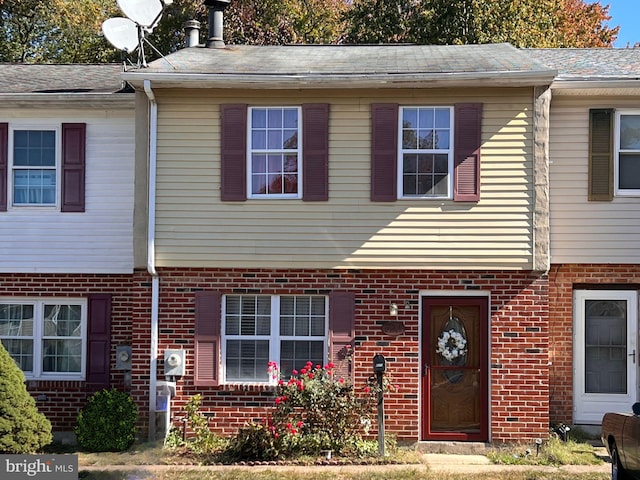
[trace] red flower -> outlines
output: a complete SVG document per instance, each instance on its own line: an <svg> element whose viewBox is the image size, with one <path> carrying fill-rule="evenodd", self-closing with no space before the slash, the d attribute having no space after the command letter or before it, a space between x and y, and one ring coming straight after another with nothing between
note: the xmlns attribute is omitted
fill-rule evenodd
<svg viewBox="0 0 640 480"><path fill-rule="evenodd" d="M294 369L293 371L292 369L292 374L294 375L298 375L298 371Z"/></svg>
<svg viewBox="0 0 640 480"><path fill-rule="evenodd" d="M305 375L307 373L307 369L306 368L302 368L304 369L301 369L300 373L303 375Z"/></svg>
<svg viewBox="0 0 640 480"><path fill-rule="evenodd" d="M335 366L333 362L329 362L327 366L328 369L333 369Z"/></svg>
<svg viewBox="0 0 640 480"><path fill-rule="evenodd" d="M308 376L311 380L312 379L314 378L314 374L313 373L309 373Z"/></svg>
<svg viewBox="0 0 640 480"><path fill-rule="evenodd" d="M344 384L345 381L344 378L341 378L338 380L340 384Z"/></svg>
<svg viewBox="0 0 640 480"><path fill-rule="evenodd" d="M302 421L298 421L296 425L298 427L296 428L301 428L303 426L303 422Z"/></svg>
<svg viewBox="0 0 640 480"><path fill-rule="evenodd" d="M315 367L317 369L321 369L321 367L318 363Z"/></svg>
<svg viewBox="0 0 640 480"><path fill-rule="evenodd" d="M365 394L366 393L370 393L370 388L371 387L368 386L364 387Z"/></svg>

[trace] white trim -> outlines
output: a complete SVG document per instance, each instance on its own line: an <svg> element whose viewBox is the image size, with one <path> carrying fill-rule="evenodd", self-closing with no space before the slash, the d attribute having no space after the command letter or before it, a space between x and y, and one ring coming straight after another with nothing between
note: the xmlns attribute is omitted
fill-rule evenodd
<svg viewBox="0 0 640 480"><path fill-rule="evenodd" d="M303 166L302 158L303 152L303 125L302 108L299 106L252 106L248 108L247 117L247 122L246 143L247 147L246 156L247 173L246 177L247 199L262 199L266 200L281 199L301 199L303 196L302 170ZM284 149L274 150L267 149L261 150L254 150L252 144L252 111L261 109L264 110L291 109L295 109L297 113L297 194L256 194L252 193L252 154L253 152L266 154L273 153L281 154L285 151ZM285 177L284 172L280 176Z"/></svg>
<svg viewBox="0 0 640 480"><path fill-rule="evenodd" d="M227 340L252 340L269 342L269 361L275 361L281 368L280 345L281 340L323 342L323 365L327 364L328 354L329 314L329 300L327 295L299 294L235 294L231 293L223 295L221 313L221 333L220 337L221 349L220 371L221 377L221 384L228 385L276 385L278 379L270 378L263 382L249 379L245 380L240 379L226 380L226 346ZM324 313L325 319L323 336L281 336L279 331L280 323L280 301L282 297L324 298ZM270 299L270 330L269 335L226 335L226 298L235 297L265 297ZM279 372L288 376L292 372ZM265 373L268 365L265 364Z"/></svg>
<svg viewBox="0 0 640 480"><path fill-rule="evenodd" d="M17 305L31 305L34 307L33 330L33 335L29 338L33 338L33 371L30 373L25 372L25 378L28 380L54 380L77 381L85 380L86 376L87 350L87 342L88 302L86 298L48 297L4 297L0 299L0 305L14 304ZM81 316L80 320L81 324L81 367L80 372L73 372L69 373L59 372L42 372L42 365L43 360L42 347L42 342L44 338L44 304L65 305L79 305L81 308Z"/></svg>
<svg viewBox="0 0 640 480"><path fill-rule="evenodd" d="M418 320L418 362L419 362L417 375L418 383L418 421L419 439L423 439L422 424L423 403L422 392L422 377L423 367L422 363L423 353L422 349L423 345L422 339L423 337L422 326L423 310L422 305L425 297L478 297L487 299L487 363L486 367L487 371L487 413L488 417L487 422L487 434L489 442L492 437L492 424L491 420L492 412L492 381L491 372L492 350L491 352L492 339L491 291L485 290L435 290L429 289L419 291Z"/></svg>
<svg viewBox="0 0 640 480"><path fill-rule="evenodd" d="M7 152L8 157L7 186L7 210L15 212L59 212L61 209L62 157L62 127L60 123L52 123L49 119L45 122L11 123L9 125ZM46 170L55 170L55 204L20 204L16 205L14 199L14 168L20 169L20 166L14 167L14 135L16 131L51 131L55 132L55 168L46 168Z"/></svg>
<svg viewBox="0 0 640 480"><path fill-rule="evenodd" d="M611 411L628 411L630 407L638 398L638 360L633 361L631 356L627 356L627 394L618 394L586 393L584 377L585 373L585 324L584 319L585 315L584 306L586 300L627 300L627 353L635 351L637 355L638 299L638 292L634 290L575 290L573 294L574 299L573 328L573 422L581 424L600 424L604 413Z"/></svg>
<svg viewBox="0 0 640 480"><path fill-rule="evenodd" d="M619 183L620 176L619 169L620 155L621 147L620 149L621 117L624 116L640 116L640 110L627 109L629 110L622 109L620 110L615 110L614 135L614 195L620 197L636 197L640 196L640 188L632 189L619 189ZM640 157L640 150L638 150L638 154Z"/></svg>
<svg viewBox="0 0 640 480"><path fill-rule="evenodd" d="M445 105L419 105L408 106L400 106L398 113L398 119L397 166L397 200L445 200L453 198L454 157L455 121L454 123L455 110L453 106ZM404 195L403 168L403 153L405 149L403 147L403 111L409 109L425 110L428 109L437 110L435 109L449 110L449 147L446 152L448 158L447 187L447 195ZM445 149L423 149L417 148L414 153L418 155L422 154L445 155Z"/></svg>

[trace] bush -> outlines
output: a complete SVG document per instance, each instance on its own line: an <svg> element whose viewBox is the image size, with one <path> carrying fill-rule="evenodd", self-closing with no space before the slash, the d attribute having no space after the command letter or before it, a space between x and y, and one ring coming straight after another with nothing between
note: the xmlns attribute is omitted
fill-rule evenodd
<svg viewBox="0 0 640 480"><path fill-rule="evenodd" d="M24 374L0 342L0 454L32 454L52 442L51 425L48 419L38 411L35 401L26 389Z"/></svg>
<svg viewBox="0 0 640 480"><path fill-rule="evenodd" d="M136 425L138 413L138 408L129 395L114 389L98 391L90 397L78 417L75 431L79 445L90 452L123 451L129 448L135 442Z"/></svg>

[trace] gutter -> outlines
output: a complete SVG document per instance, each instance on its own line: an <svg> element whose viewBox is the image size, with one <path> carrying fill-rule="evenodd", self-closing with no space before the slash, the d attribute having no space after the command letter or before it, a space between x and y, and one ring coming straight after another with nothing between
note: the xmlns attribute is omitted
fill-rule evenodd
<svg viewBox="0 0 640 480"><path fill-rule="evenodd" d="M159 305L160 279L156 269L155 260L156 193L157 145L157 102L149 80L144 80L144 89L149 101L149 144L148 159L149 163L148 182L148 210L147 241L147 269L152 278L152 292L149 365L149 440L154 441L156 436L155 421L156 387L159 326Z"/></svg>

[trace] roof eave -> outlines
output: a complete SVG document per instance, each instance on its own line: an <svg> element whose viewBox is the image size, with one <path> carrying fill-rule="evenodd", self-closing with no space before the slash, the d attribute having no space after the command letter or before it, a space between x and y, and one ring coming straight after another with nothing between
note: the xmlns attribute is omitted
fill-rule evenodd
<svg viewBox="0 0 640 480"><path fill-rule="evenodd" d="M135 93L131 92L109 93L34 93L0 93L0 104L4 107L45 108L55 107L58 108L101 108L103 107L115 109L128 108L133 108L135 100Z"/></svg>
<svg viewBox="0 0 640 480"><path fill-rule="evenodd" d="M387 74L320 75L294 74L289 75L277 74L217 74L195 73L158 73L139 71L133 72L123 72L122 78L137 88L141 88L144 80L150 80L156 88L234 88L288 89L347 88L434 88L468 86L535 86L551 84L556 75L555 71L493 72L431 73Z"/></svg>

